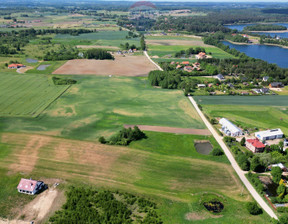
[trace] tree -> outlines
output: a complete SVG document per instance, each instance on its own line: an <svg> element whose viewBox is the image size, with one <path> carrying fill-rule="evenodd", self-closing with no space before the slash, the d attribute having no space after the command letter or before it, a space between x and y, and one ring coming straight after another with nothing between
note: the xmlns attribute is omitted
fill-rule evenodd
<svg viewBox="0 0 288 224"><path fill-rule="evenodd" d="M279 184L280 181L282 176L282 171L280 167L272 167L271 171L272 179L275 184Z"/></svg>
<svg viewBox="0 0 288 224"><path fill-rule="evenodd" d="M283 199L286 193L286 186L284 184L280 184L277 189L277 193L279 198Z"/></svg>
<svg viewBox="0 0 288 224"><path fill-rule="evenodd" d="M246 146L245 145L246 140L245 137L243 137L240 142L241 147L242 146Z"/></svg>
<svg viewBox="0 0 288 224"><path fill-rule="evenodd" d="M220 156L224 154L222 150L220 148L216 147L214 148L213 149L211 152L212 155L215 156Z"/></svg>
<svg viewBox="0 0 288 224"><path fill-rule="evenodd" d="M100 137L99 137L98 141L102 144L106 144L106 139L102 136Z"/></svg>
<svg viewBox="0 0 288 224"><path fill-rule="evenodd" d="M242 170L246 171L250 170L250 164L247 157L242 153L241 153L237 155L236 159L239 165Z"/></svg>
<svg viewBox="0 0 288 224"><path fill-rule="evenodd" d="M284 214L280 216L279 220L280 222L278 223L284 224L288 224L288 214Z"/></svg>
<svg viewBox="0 0 288 224"><path fill-rule="evenodd" d="M259 207L257 206L259 205L255 202L248 202L246 206L247 209L250 214L254 215L258 215L263 213L262 209Z"/></svg>
<svg viewBox="0 0 288 224"><path fill-rule="evenodd" d="M264 168L260 161L259 157L258 156L254 156L251 160L250 164L251 162L250 168L252 171L259 172L263 171L263 167Z"/></svg>
<svg viewBox="0 0 288 224"><path fill-rule="evenodd" d="M140 40L140 44L141 50L146 50L146 45L144 37L144 35L142 35Z"/></svg>

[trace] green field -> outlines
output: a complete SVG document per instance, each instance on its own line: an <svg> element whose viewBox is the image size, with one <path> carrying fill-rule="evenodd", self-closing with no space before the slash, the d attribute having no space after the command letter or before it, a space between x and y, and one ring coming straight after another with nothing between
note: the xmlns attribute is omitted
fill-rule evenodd
<svg viewBox="0 0 288 224"><path fill-rule="evenodd" d="M183 92L179 90L167 90L151 87L146 78L106 77L84 76L73 76L72 78L78 80L77 84L72 86L67 92L50 107L37 119L11 118L1 118L0 120L6 124L4 128L5 131L15 131L28 130L37 133L44 133L56 132L58 136L80 139L88 139L95 140L101 135L109 136L114 133L126 124L135 124L164 126L186 128L205 128L204 124L187 99L183 96ZM34 75L24 75L33 79Z"/></svg>
<svg viewBox="0 0 288 224"><path fill-rule="evenodd" d="M174 45L167 45L169 46L163 45L150 45L148 46L149 54L150 56L154 56L156 55L160 57L162 57L171 54L173 59L175 53L180 51L182 50L186 50L192 47L192 48L196 48L198 46L192 46ZM210 47L203 47L207 53L211 52L212 53L212 57L217 58L221 58L219 59L226 58L233 58L235 57L218 48L212 46Z"/></svg>
<svg viewBox="0 0 288 224"><path fill-rule="evenodd" d="M158 137L160 143L159 145L152 139L152 144L148 145L144 142L138 144L134 147L143 149L134 149L133 144L130 148L125 147L101 145L97 143L35 135L11 133L3 133L2 138L10 148L9 153L4 156L0 154L0 174L1 180L9 178L9 182L0 188L0 195L7 193L10 197L10 201L27 201L27 195L16 194L15 187L19 178L17 171L33 170L28 174L24 174L25 177L32 177L37 179L50 178L57 178L67 181L69 185L74 184L78 186L91 184L95 187L118 190L141 195L150 198L158 204L159 211L164 223L191 223L190 216L194 219L196 214L201 220L193 220L198 223L233 223L236 219L238 223L265 223L268 219L267 215L251 216L245 208L245 202L252 200L245 189L242 193L241 182L236 178L231 166L227 164L227 160L223 155L222 162L209 161L210 156L204 159L199 159L202 155L197 158L195 150L191 147L194 139L202 139L198 136L189 136L175 135L170 142L178 153L173 153L171 145L166 152L167 144L163 144L172 134L155 134L147 131L148 138ZM225 206L220 215L214 215L206 211L201 202L207 194L220 199ZM37 153L37 157L24 154L26 147L36 137L41 143L41 147L35 147L33 154ZM12 217L13 211L9 212L9 208L5 197L0 197L1 215ZM8 177L6 167L11 167ZM190 139L185 145L182 141ZM12 165L19 162L19 166ZM190 146L192 152L188 152ZM29 164L22 167L22 164Z"/></svg>
<svg viewBox="0 0 288 224"><path fill-rule="evenodd" d="M140 45L139 40L140 42L140 38L136 38L126 39L127 34L128 36L128 31L102 31L94 33L81 34L78 36L73 36L66 34L59 34L54 37L53 42L56 43L60 43L74 45L96 45L111 46L115 46L119 48L120 44L125 44L127 41L130 45L134 44L138 47Z"/></svg>
<svg viewBox="0 0 288 224"><path fill-rule="evenodd" d="M205 105L243 105L272 106L288 106L288 96L269 95L271 96L195 96L194 99L195 99L197 103Z"/></svg>
<svg viewBox="0 0 288 224"><path fill-rule="evenodd" d="M0 90L0 116L20 116L36 117L46 108L70 87L69 85L61 86L55 86L52 81L45 76L28 76L24 75L4 74L3 73L0 75L1 79Z"/></svg>
<svg viewBox="0 0 288 224"><path fill-rule="evenodd" d="M237 105L233 105L202 105L203 111L207 114L212 117L224 117L243 127L265 129L281 128L282 131L287 134L288 132L288 106L283 107L261 106Z"/></svg>

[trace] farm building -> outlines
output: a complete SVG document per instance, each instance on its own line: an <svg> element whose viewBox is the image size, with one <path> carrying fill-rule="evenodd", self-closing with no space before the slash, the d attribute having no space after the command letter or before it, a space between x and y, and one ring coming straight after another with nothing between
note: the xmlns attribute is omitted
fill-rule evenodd
<svg viewBox="0 0 288 224"><path fill-rule="evenodd" d="M282 133L281 129L271 129L273 130L269 130L257 132L255 133L255 137L262 141L269 140L278 139L283 138L283 131Z"/></svg>
<svg viewBox="0 0 288 224"><path fill-rule="evenodd" d="M17 188L18 190L18 192L28 194L33 195L40 191L44 186L44 182L40 181L33 180L31 179L27 179L21 178L20 182L19 183Z"/></svg>
<svg viewBox="0 0 288 224"><path fill-rule="evenodd" d="M222 128L222 130L226 135L236 137L234 136L239 136L243 134L243 132L235 125L227 119L226 118L222 118L221 120L220 118L219 124L221 124Z"/></svg>
<svg viewBox="0 0 288 224"><path fill-rule="evenodd" d="M21 64L11 64L7 66L9 67L7 68L11 69L15 69L23 67L27 67L25 65Z"/></svg>
<svg viewBox="0 0 288 224"><path fill-rule="evenodd" d="M246 143L246 147L254 153L256 153L263 152L265 148L265 145L257 139L247 139Z"/></svg>

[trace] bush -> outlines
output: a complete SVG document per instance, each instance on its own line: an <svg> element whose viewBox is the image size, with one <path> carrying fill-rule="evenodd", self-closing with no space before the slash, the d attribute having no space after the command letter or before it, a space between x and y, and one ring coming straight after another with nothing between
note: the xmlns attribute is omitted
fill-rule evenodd
<svg viewBox="0 0 288 224"><path fill-rule="evenodd" d="M277 212L282 213L288 213L288 207L278 207L277 210Z"/></svg>
<svg viewBox="0 0 288 224"><path fill-rule="evenodd" d="M215 156L220 156L224 154L224 153L220 148L216 147L214 148L213 149L211 152L212 155Z"/></svg>
<svg viewBox="0 0 288 224"><path fill-rule="evenodd" d="M246 140L245 137L243 137L240 142L241 147L242 146L246 146L245 145Z"/></svg>
<svg viewBox="0 0 288 224"><path fill-rule="evenodd" d="M258 204L255 202L251 202L247 203L246 207L249 213L253 215L258 215L263 213L262 209L259 207L258 208Z"/></svg>
<svg viewBox="0 0 288 224"><path fill-rule="evenodd" d="M284 214L280 216L279 221L281 224L288 224L288 214Z"/></svg>
<svg viewBox="0 0 288 224"><path fill-rule="evenodd" d="M130 128L127 128L129 129L124 128L117 133L117 134L113 136L107 141L105 139L105 143L113 145L123 145L125 146L130 144L130 142L139 140L147 137L144 132L143 132L136 126L134 126L134 129ZM99 141L102 140L104 139L99 139Z"/></svg>
<svg viewBox="0 0 288 224"><path fill-rule="evenodd" d="M250 162L248 160L247 156L246 156L242 153L241 153L236 156L236 160L241 169L245 171L249 171L250 169Z"/></svg>
<svg viewBox="0 0 288 224"><path fill-rule="evenodd" d="M102 144L106 144L106 139L102 136L100 137L99 137L98 141Z"/></svg>
<svg viewBox="0 0 288 224"><path fill-rule="evenodd" d="M56 85L67 85L76 84L77 82L77 81L72 79L68 79L62 78L52 77L53 83Z"/></svg>
<svg viewBox="0 0 288 224"><path fill-rule="evenodd" d="M273 177L272 179L274 183L279 184L280 181L282 176L282 171L280 167L272 167L271 172L272 177Z"/></svg>
<svg viewBox="0 0 288 224"><path fill-rule="evenodd" d="M236 138L227 136L226 136L222 139L227 143L235 142L236 140Z"/></svg>

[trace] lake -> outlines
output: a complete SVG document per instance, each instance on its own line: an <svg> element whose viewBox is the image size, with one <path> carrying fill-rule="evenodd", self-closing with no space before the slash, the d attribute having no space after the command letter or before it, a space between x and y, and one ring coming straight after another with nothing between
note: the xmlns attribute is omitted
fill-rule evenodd
<svg viewBox="0 0 288 224"><path fill-rule="evenodd" d="M234 48L239 51L244 53L248 56L259 59L261 59L270 63L274 63L283 68L288 68L288 49L276 46L262 45L247 45L233 44L227 41L223 41L222 43L229 46L230 48Z"/></svg>
<svg viewBox="0 0 288 224"><path fill-rule="evenodd" d="M288 31L284 33L280 33L274 32L275 33L265 32L256 32L254 33L269 35L272 37L274 37L276 35L282 38L288 38ZM244 27L253 25L257 25L255 24L239 24L235 25L225 25L225 27L227 27L231 29L235 29L239 31L243 31ZM276 25L280 25L284 26L288 28L288 23L273 23Z"/></svg>

